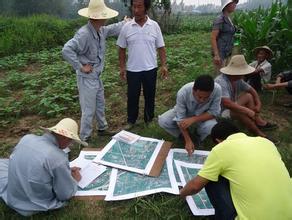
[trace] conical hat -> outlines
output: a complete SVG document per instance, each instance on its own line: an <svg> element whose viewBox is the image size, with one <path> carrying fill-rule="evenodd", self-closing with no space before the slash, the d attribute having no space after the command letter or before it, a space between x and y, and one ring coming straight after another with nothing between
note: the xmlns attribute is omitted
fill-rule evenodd
<svg viewBox="0 0 292 220"><path fill-rule="evenodd" d="M107 19L115 17L118 15L118 12L112 9L108 8L105 4L103 0L90 0L88 7L89 8L84 8L79 10L78 13L79 15L92 19Z"/></svg>
<svg viewBox="0 0 292 220"><path fill-rule="evenodd" d="M87 146L89 145L85 142L81 141L78 135L78 125L73 119L69 118L64 118L54 126L50 128L40 127L42 129L49 132L53 132L60 135L64 136L73 140L76 142L85 146Z"/></svg>
<svg viewBox="0 0 292 220"><path fill-rule="evenodd" d="M229 63L226 67L221 68L220 71L221 72L227 75L246 75L251 73L255 71L255 68L252 67L248 65L243 55L234 55L231 59Z"/></svg>

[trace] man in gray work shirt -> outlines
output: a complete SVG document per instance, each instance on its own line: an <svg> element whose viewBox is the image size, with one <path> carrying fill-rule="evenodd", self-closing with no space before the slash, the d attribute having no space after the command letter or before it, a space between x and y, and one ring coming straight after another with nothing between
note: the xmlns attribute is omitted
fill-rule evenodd
<svg viewBox="0 0 292 220"><path fill-rule="evenodd" d="M70 118L66 118L61 120L58 124L50 128L42 128L47 132L41 136L30 134L26 135L19 141L9 159L0 159L0 198L10 207L22 215L27 216L34 214L38 212L61 208L65 205L67 200L74 196L77 190L77 183L81 178L78 167L69 167L68 155L63 151L74 142L87 146L87 143L81 141L78 135L78 126L76 122Z"/></svg>
<svg viewBox="0 0 292 220"><path fill-rule="evenodd" d="M159 116L158 122L160 126L164 129L170 134L177 137L181 134L184 139L185 143L185 148L190 156L193 153L196 147L191 138L189 132L189 127L194 124L197 126L197 132L199 135L199 142L203 140L210 134L211 130L216 123L215 117L219 115L221 110L220 106L222 93L221 88L216 82L215 84L212 77L208 75L202 75L196 78L195 82L192 82L185 85L178 91L177 95L176 104L174 108L170 110Z"/></svg>
<svg viewBox="0 0 292 220"><path fill-rule="evenodd" d="M73 38L64 45L62 52L64 57L73 67L76 71L77 75L77 82L82 115L81 118L81 124L80 135L82 140L86 141L90 138L92 131L92 124L94 116L96 117L98 128L98 135L112 135L111 132L106 131L108 124L105 118L105 111L104 88L100 76L104 67L106 40L107 36L117 36L119 33L125 21L110 25L104 26L107 19L117 16L118 12L107 7L102 0L91 0L88 7L78 11L79 15L89 18L89 20L87 24L79 29Z"/></svg>

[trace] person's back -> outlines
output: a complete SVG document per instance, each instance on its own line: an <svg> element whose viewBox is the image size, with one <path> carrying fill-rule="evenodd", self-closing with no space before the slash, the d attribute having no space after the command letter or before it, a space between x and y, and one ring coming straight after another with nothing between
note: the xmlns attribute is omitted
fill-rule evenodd
<svg viewBox="0 0 292 220"><path fill-rule="evenodd" d="M287 170L274 144L265 138L257 137L249 137L242 133L237 133L230 136L224 141L214 147L207 160L204 167L198 175L216 181L216 174L218 173L229 180L232 199L238 215L237 219L292 219L292 183ZM214 166L207 166L211 164Z"/></svg>
<svg viewBox="0 0 292 220"><path fill-rule="evenodd" d="M45 211L62 207L65 201L72 197L76 191L77 187L77 183L71 176L67 155L60 149L58 147L56 140L52 134L48 133L42 136L30 135L24 136L18 144L10 157L8 175L8 181L6 193L3 198L9 206L23 215L30 215L38 211Z"/></svg>

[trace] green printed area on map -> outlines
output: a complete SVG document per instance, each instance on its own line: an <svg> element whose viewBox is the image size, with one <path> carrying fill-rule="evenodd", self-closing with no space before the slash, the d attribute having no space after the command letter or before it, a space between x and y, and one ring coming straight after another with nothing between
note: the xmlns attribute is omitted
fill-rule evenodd
<svg viewBox="0 0 292 220"><path fill-rule="evenodd" d="M82 189L83 188L78 187L78 191L88 191L92 190L101 191L107 191L109 186L110 177L112 169L112 168L107 167L106 171L99 176L92 182L89 185Z"/></svg>
<svg viewBox="0 0 292 220"><path fill-rule="evenodd" d="M113 196L119 196L134 193L141 192L149 190L164 188L172 188L171 181L168 174L168 171L166 163L165 163L163 168L159 177L152 177L131 172L123 171L119 170L118 173L114 191Z"/></svg>
<svg viewBox="0 0 292 220"><path fill-rule="evenodd" d="M188 156L187 152L173 152L173 160L176 160L185 162L193 164L204 164L204 162L206 159L208 155L193 154L192 156ZM176 166L174 166L174 171L175 177L178 183L180 180L178 172L176 168Z"/></svg>
<svg viewBox="0 0 292 220"><path fill-rule="evenodd" d="M139 140L132 144L128 144L121 141L116 141L111 148L101 159L101 160L129 167L132 167L140 169L145 169L159 142L155 141L151 141Z"/></svg>
<svg viewBox="0 0 292 220"><path fill-rule="evenodd" d="M205 188L198 193L192 196L193 199L197 207L197 208L202 209L212 209L213 207L209 200L209 199L205 190ZM196 168L193 168L181 167L182 171L186 181L187 182L189 181L196 176L200 169Z"/></svg>

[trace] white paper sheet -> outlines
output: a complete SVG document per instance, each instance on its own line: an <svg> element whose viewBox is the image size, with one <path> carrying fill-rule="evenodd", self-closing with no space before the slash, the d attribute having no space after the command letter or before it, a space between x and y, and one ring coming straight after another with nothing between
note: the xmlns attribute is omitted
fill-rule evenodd
<svg viewBox="0 0 292 220"><path fill-rule="evenodd" d="M115 135L114 134L113 139L122 141L129 144L132 144L138 140L141 136L138 135L124 130L121 131Z"/></svg>
<svg viewBox="0 0 292 220"><path fill-rule="evenodd" d="M189 163L200 164L204 164L204 162L210 152L209 151L195 150L191 156L188 156L188 154L186 150L185 149L177 148L173 148L172 150L171 148L169 154L171 154L173 158L173 162L175 160L186 162ZM183 186L181 182L175 165L174 166L174 173L179 186Z"/></svg>
<svg viewBox="0 0 292 220"><path fill-rule="evenodd" d="M186 197L187 202L193 214L194 215L199 216L214 215L215 211L211 204L205 191L203 188L200 192L195 195ZM202 165L198 164L192 164L180 161L175 160L175 164L181 181L184 187L189 180L190 180L196 176L196 174L195 175L191 175L188 171L188 169L195 170L195 172L193 173L197 173L202 167Z"/></svg>
<svg viewBox="0 0 292 220"><path fill-rule="evenodd" d="M90 184L90 183L104 172L105 172L106 168L106 167L102 165L98 165L98 164L92 162L85 167L80 170L81 178L82 179L78 182L78 186L81 188L83 188Z"/></svg>
<svg viewBox="0 0 292 220"><path fill-rule="evenodd" d="M119 141L113 139L106 145L98 156L94 160L94 162L108 166L116 168L134 172L146 175L149 175L156 158L161 148L164 141L156 139L150 138L141 137L138 141L130 145L123 142Z"/></svg>
<svg viewBox="0 0 292 220"><path fill-rule="evenodd" d="M138 197L152 194L156 193L165 192L173 194L179 194L179 190L174 176L172 164L172 158L168 156L165 163L160 176L156 177L152 177L126 171L121 170L113 169L110 180L109 190L106 196L105 200L107 201L120 200L124 200ZM118 178L125 174L125 178ZM153 185L153 189L152 187L151 183Z"/></svg>
<svg viewBox="0 0 292 220"><path fill-rule="evenodd" d="M77 167L81 168L81 169L85 167L92 162L95 157L97 156L100 151L81 151L78 157L74 160L70 162L70 167Z"/></svg>

